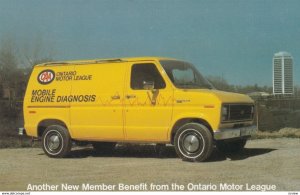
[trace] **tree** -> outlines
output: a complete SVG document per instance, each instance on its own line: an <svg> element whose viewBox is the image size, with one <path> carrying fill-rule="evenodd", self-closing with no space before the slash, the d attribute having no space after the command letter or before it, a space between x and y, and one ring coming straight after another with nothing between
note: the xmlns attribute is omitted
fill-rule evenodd
<svg viewBox="0 0 300 195"><path fill-rule="evenodd" d="M23 45L25 47L20 47L21 44L18 41L18 45L15 44L14 39L7 37L0 42L0 86L0 92L1 98L3 95L3 88L9 88L13 95L12 98L20 98L23 96L31 69L33 65L41 63L46 62L52 61L53 57L53 51L39 36L35 41L31 41Z"/></svg>
<svg viewBox="0 0 300 195"><path fill-rule="evenodd" d="M294 95L298 97L300 97L300 85L295 85L294 90Z"/></svg>
<svg viewBox="0 0 300 195"><path fill-rule="evenodd" d="M1 79L3 83L7 83L10 87L12 85L12 81L13 81L12 77L14 73L17 69L18 64L17 55L17 50L13 41L11 40L13 39L6 39L1 41L0 52L0 73Z"/></svg>
<svg viewBox="0 0 300 195"><path fill-rule="evenodd" d="M36 36L35 40L28 42L25 43L21 49L22 51L22 55L21 53L22 58L22 62L25 66L26 67L31 67L37 64L53 61L53 57L55 52L51 44L50 43L46 43L43 38L39 35L37 36Z"/></svg>
<svg viewBox="0 0 300 195"><path fill-rule="evenodd" d="M272 93L272 87L266 86L258 86L258 84L244 86L236 85L232 85L227 82L223 77L217 76L208 76L207 79L213 84L216 89L225 91L241 93L245 94L253 92L261 92Z"/></svg>
<svg viewBox="0 0 300 195"><path fill-rule="evenodd" d="M213 84L213 85L216 89L226 91L233 92L235 91L235 87L232 85L228 84L228 83L223 77L217 76L207 76L207 80L211 83Z"/></svg>

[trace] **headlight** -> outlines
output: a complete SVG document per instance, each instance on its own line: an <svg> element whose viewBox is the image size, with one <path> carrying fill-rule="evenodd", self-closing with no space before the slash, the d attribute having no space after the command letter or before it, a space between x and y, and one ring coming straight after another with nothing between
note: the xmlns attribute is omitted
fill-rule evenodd
<svg viewBox="0 0 300 195"><path fill-rule="evenodd" d="M224 121L228 120L229 114L229 105L223 105L222 108L222 112L221 110L222 116L222 121Z"/></svg>

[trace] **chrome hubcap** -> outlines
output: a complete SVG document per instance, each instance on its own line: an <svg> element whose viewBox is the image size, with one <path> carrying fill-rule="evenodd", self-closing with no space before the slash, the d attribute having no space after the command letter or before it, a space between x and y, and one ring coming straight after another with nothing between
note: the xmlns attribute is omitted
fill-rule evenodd
<svg viewBox="0 0 300 195"><path fill-rule="evenodd" d="M199 139L194 135L189 135L185 137L183 141L183 145L186 150L187 151L191 153L196 152L199 148Z"/></svg>
<svg viewBox="0 0 300 195"><path fill-rule="evenodd" d="M60 140L58 136L59 135L53 135L49 137L48 143L48 147L51 151L56 150L59 148L60 144Z"/></svg>

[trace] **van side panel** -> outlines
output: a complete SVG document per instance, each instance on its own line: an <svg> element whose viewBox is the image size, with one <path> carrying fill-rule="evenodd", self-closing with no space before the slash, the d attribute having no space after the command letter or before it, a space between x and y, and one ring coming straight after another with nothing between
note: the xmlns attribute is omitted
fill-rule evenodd
<svg viewBox="0 0 300 195"><path fill-rule="evenodd" d="M24 126L28 135L37 137L38 133L37 131L38 125L42 120L47 119L54 119L59 120L69 126L69 111L70 103L67 101L59 101L59 97L70 93L71 89L71 82L66 80L61 80L59 75L63 74L67 72L73 72L75 66L67 65L69 66L62 65L60 66L50 66L46 67L42 66L35 66L31 74L30 80L29 80L24 99L23 109L24 115Z"/></svg>
<svg viewBox="0 0 300 195"><path fill-rule="evenodd" d="M124 139L123 118L124 83L125 75L125 69L126 63L111 63L107 64L103 63L104 64L95 64L79 65L75 66L76 75L86 77L79 80L72 80L72 89L71 94L79 94L84 95L84 101L73 101L70 105L71 128L73 132L73 138L80 140L96 140L100 141L103 140L116 141Z"/></svg>

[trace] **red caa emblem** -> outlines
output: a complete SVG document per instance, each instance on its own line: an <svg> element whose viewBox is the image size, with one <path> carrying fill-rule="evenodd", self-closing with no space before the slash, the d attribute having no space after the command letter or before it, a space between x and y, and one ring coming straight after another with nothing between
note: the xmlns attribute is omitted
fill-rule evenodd
<svg viewBox="0 0 300 195"><path fill-rule="evenodd" d="M51 83L54 79L55 78L55 74L54 71L50 70L46 70L42 71L40 74L39 72L38 79L37 77L39 83L42 84L47 84Z"/></svg>

